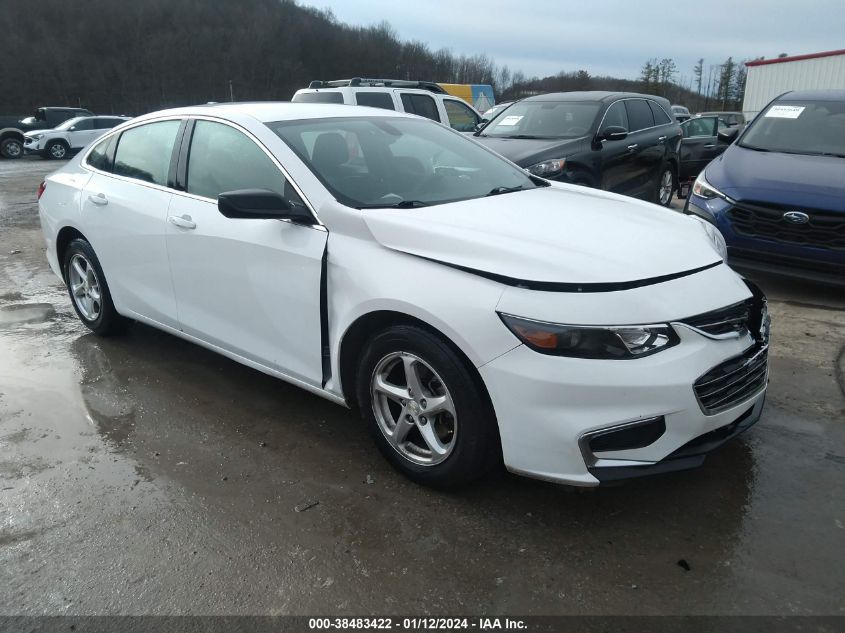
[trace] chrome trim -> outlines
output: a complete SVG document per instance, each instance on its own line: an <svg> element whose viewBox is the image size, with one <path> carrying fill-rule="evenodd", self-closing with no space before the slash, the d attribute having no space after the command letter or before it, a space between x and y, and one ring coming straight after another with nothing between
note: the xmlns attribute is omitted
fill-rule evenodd
<svg viewBox="0 0 845 633"><path fill-rule="evenodd" d="M649 324L613 325L598 325L576 324L554 322L550 322L526 317L503 312L498 312L499 315L545 325L564 327L592 329L601 329L612 330L638 328L666 328L672 324L666 322Z"/></svg>
<svg viewBox="0 0 845 633"><path fill-rule="evenodd" d="M670 326L681 326L712 340L727 340L740 338L744 335L752 336L751 335L747 327L738 331L715 335L707 332L683 322L677 321L671 321Z"/></svg>
<svg viewBox="0 0 845 633"><path fill-rule="evenodd" d="M625 97L612 102L605 111L594 135L597 135L601 129L608 111L613 104L630 100L639 100L652 101L669 117L670 121L667 123L662 124L640 129L635 131L628 131L628 135L661 127L675 123L679 124L673 115L669 115L656 100L644 96L642 97ZM627 116L627 109L626 111L626 118ZM602 139L603 142L606 139Z"/></svg>
<svg viewBox="0 0 845 633"><path fill-rule="evenodd" d="M589 448L589 441L595 437L625 429L649 424L661 418L665 418L664 414L616 424L582 433L578 438L578 445L586 464L588 468L597 467L606 467L654 464L654 461L622 460L616 460L599 457L592 452ZM606 454L613 451L601 451L601 453ZM637 450L635 449L620 449L623 450Z"/></svg>
<svg viewBox="0 0 845 633"><path fill-rule="evenodd" d="M703 404L696 389L696 383L701 377L697 378L693 383L693 392L700 409L705 416L712 416L717 415L734 408L742 406L755 399L765 392L768 386L768 379L770 366L768 356L764 365L765 369L761 388L750 394L741 401L721 406L711 409L706 408ZM757 352L745 361L741 367L732 373L735 373L753 363L762 355L768 353L768 343L761 346ZM742 357L748 350L748 347L743 352L739 354L726 359L704 372L702 376L706 375L716 367L736 358ZM720 379L715 379L697 386L701 387L712 383ZM736 380L728 385L735 384Z"/></svg>
<svg viewBox="0 0 845 633"><path fill-rule="evenodd" d="M181 121L193 119L210 121L225 124L243 133L260 147L282 173L285 178L295 189L317 222L312 228L319 228L323 231L327 231L311 203L289 173L259 139L254 136L250 131L238 124L222 118L205 115L183 114L173 114L135 122L131 125L118 126L108 133L98 138L82 156L80 160L80 166L89 171L118 180L193 199L217 204L216 200L168 187L100 170L88 164L87 160L94 147L111 137L122 133L127 130L151 123L175 120ZM279 220L287 222L290 220Z"/></svg>

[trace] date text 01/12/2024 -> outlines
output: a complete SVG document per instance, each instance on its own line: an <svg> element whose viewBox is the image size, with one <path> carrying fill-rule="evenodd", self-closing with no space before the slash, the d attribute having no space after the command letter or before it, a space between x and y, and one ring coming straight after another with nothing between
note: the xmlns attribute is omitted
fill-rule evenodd
<svg viewBox="0 0 845 633"><path fill-rule="evenodd" d="M527 628L525 622L519 619L503 618L455 618L415 617L396 619L389 617L359 617L357 618L310 618L308 624L310 630L389 630L393 629L407 631L432 630L523 630Z"/></svg>

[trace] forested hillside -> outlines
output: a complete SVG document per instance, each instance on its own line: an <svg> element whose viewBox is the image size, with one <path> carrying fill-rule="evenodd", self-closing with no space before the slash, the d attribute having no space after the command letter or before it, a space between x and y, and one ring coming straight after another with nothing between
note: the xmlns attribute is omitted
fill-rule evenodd
<svg viewBox="0 0 845 633"><path fill-rule="evenodd" d="M25 113L40 105L69 105L86 107L98 113L137 114L166 107L211 101L286 99L313 79L332 79L358 76L421 79L443 82L493 84L498 99L550 90L643 88L675 98L691 94L668 80L656 85L638 81L591 77L584 70L542 79L529 79L521 72L498 66L484 54L470 56L456 55L447 50L431 50L425 42L400 40L388 23L363 28L344 25L330 13L298 5L292 0L0 0L0 114Z"/></svg>

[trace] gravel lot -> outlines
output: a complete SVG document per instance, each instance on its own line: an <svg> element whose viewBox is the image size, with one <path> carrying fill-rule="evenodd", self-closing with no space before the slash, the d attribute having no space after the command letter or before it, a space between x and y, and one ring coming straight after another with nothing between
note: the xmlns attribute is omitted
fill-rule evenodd
<svg viewBox="0 0 845 633"><path fill-rule="evenodd" d="M59 164L27 159L0 162L0 614L385 614L390 613L653 614L844 614L845 602L845 292L765 278L757 279L769 294L773 325L769 398L760 424L710 457L701 469L592 490L571 489L501 474L459 493L441 494L411 484L389 468L370 441L356 412L348 411L198 347L138 324L122 339L93 338L76 319L63 288L46 264L35 199L38 182ZM294 507L319 502L301 513Z"/></svg>

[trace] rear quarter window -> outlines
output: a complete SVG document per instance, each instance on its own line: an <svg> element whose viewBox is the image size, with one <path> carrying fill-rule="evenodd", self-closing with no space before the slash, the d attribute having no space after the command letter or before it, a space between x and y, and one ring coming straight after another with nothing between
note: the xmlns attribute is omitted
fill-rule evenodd
<svg viewBox="0 0 845 633"><path fill-rule="evenodd" d="M332 92L327 91L323 92L310 92L295 94L292 101L302 103L330 103L343 104L343 95L339 92Z"/></svg>
<svg viewBox="0 0 845 633"><path fill-rule="evenodd" d="M357 105L380 108L390 110L395 110L394 103L391 94L384 92L376 92L362 91L355 94Z"/></svg>

